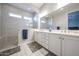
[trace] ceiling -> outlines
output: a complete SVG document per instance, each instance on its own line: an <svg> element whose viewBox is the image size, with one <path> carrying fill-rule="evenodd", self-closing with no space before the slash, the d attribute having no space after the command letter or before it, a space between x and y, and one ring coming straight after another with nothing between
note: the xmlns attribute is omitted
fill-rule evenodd
<svg viewBox="0 0 79 59"><path fill-rule="evenodd" d="M32 5L39 9L41 7L42 7L44 3L32 3Z"/></svg>
<svg viewBox="0 0 79 59"><path fill-rule="evenodd" d="M77 11L79 10L79 3L70 3L65 6L56 10L57 11L52 12L46 16L53 16L64 13Z"/></svg>
<svg viewBox="0 0 79 59"><path fill-rule="evenodd" d="M9 4L18 8L22 9L31 13L38 12L40 8L45 4L43 3L9 3Z"/></svg>

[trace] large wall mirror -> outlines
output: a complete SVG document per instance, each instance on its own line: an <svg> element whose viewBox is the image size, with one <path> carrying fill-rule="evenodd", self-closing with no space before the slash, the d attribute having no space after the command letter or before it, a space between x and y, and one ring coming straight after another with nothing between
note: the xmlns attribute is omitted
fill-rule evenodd
<svg viewBox="0 0 79 59"><path fill-rule="evenodd" d="M42 18L41 18L41 20L40 20L40 27L41 27L41 29L49 29L50 25L49 24L51 24L51 22L52 22L52 25L51 26L53 30L79 30L79 4L71 3L63 7L61 7L61 8L57 9L54 11L51 12L49 11L50 13ZM46 17L46 16L49 16L49 17ZM51 19L52 18L52 19ZM51 21L52 20L52 21Z"/></svg>
<svg viewBox="0 0 79 59"><path fill-rule="evenodd" d="M45 18L41 18L40 21L40 28L43 29L47 29L51 28L52 30L52 18L50 17L43 17Z"/></svg>

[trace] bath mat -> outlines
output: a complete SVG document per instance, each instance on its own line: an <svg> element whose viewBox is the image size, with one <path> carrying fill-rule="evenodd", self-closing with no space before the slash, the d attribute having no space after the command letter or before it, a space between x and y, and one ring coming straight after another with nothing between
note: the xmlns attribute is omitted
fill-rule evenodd
<svg viewBox="0 0 79 59"><path fill-rule="evenodd" d="M28 44L28 45L30 49L33 53L42 48L43 47L36 42L32 42Z"/></svg>
<svg viewBox="0 0 79 59"><path fill-rule="evenodd" d="M18 46L16 47L11 49L1 52L0 51L0 56L8 56L20 51L20 46Z"/></svg>

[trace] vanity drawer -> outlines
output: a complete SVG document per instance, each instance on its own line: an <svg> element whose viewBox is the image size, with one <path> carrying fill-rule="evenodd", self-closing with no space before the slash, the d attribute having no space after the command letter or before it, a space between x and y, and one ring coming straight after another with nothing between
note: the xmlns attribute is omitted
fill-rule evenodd
<svg viewBox="0 0 79 59"><path fill-rule="evenodd" d="M66 35L68 36L65 35L60 38L67 39L78 40L79 40L79 37L74 36L70 36Z"/></svg>

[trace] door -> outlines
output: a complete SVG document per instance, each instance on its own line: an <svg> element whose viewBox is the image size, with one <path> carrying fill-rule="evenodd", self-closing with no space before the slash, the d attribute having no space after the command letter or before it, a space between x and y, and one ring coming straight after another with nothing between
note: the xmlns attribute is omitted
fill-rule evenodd
<svg viewBox="0 0 79 59"><path fill-rule="evenodd" d="M8 20L6 16L6 18L4 21L6 20L6 22L4 22L4 26L3 27L6 28L4 29L4 32L3 34L5 39L4 39L4 50L5 48L7 49L7 48L10 48L10 47L17 46L18 45L18 21L19 21L19 19L15 19L15 18L9 18ZM7 20L6 19L7 19Z"/></svg>
<svg viewBox="0 0 79 59"><path fill-rule="evenodd" d="M61 50L61 39L59 39L59 35L54 34L50 34L49 37L50 38L49 41L49 50L57 55L60 55L61 53L60 54Z"/></svg>
<svg viewBox="0 0 79 59"><path fill-rule="evenodd" d="M37 43L41 44L41 33L39 32L35 32L35 37L34 35L35 39L34 39Z"/></svg>
<svg viewBox="0 0 79 59"><path fill-rule="evenodd" d="M65 38L62 42L62 55L65 56L79 56L79 38L69 37Z"/></svg>
<svg viewBox="0 0 79 59"><path fill-rule="evenodd" d="M34 35L34 39L36 42L38 38L38 34L35 30Z"/></svg>

